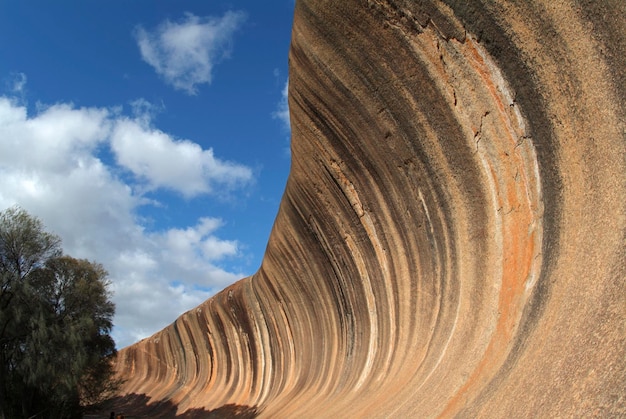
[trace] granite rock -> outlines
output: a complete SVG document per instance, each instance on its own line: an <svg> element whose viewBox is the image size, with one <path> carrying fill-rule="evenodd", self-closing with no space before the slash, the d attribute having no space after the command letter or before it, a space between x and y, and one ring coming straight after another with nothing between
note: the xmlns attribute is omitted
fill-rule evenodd
<svg viewBox="0 0 626 419"><path fill-rule="evenodd" d="M152 416L218 411L225 406L241 406L259 417L626 417L626 3L620 0L591 1L541 0L530 1L392 0L297 0L290 53L289 99L292 131L292 167L262 265L257 273L227 288L153 336L120 351L115 368L126 381L119 396L130 404L140 396Z"/></svg>

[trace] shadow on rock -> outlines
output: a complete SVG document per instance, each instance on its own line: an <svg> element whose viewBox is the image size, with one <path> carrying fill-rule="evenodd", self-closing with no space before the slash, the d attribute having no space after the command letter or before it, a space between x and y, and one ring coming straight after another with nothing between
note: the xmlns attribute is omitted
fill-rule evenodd
<svg viewBox="0 0 626 419"><path fill-rule="evenodd" d="M110 418L112 411L115 416L123 415L124 419L144 418L201 419L207 418L212 419L228 418L243 419L252 419L258 416L259 410L254 406L227 404L211 410L199 409L191 409L177 415L177 406L170 402L151 402L149 398L143 394L131 394L123 397L119 397L106 401L96 410L85 415L85 419Z"/></svg>

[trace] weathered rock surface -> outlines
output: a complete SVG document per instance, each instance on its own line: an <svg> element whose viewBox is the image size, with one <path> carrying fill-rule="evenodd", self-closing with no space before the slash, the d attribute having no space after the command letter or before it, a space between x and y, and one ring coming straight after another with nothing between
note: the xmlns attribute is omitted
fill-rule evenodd
<svg viewBox="0 0 626 419"><path fill-rule="evenodd" d="M523 1L298 0L290 56L290 106L292 114L292 169L261 269L178 319L168 328L120 352L116 368L126 381L122 393L128 402L143 399L152 415L210 411L264 417L626 417L626 4L622 0L588 1L545 0Z"/></svg>

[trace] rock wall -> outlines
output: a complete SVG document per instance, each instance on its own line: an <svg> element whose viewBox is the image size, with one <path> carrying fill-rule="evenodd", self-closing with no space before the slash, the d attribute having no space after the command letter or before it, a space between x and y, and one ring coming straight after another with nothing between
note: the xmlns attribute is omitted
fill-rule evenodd
<svg viewBox="0 0 626 419"><path fill-rule="evenodd" d="M163 331L120 352L116 367L126 382L121 393L128 409L141 405L153 416L210 412L251 417L611 417L626 416L626 4L621 0L587 1L545 0L525 1L297 0L290 58L289 100L292 120L292 169L262 265L256 274L233 285L180 318Z"/></svg>

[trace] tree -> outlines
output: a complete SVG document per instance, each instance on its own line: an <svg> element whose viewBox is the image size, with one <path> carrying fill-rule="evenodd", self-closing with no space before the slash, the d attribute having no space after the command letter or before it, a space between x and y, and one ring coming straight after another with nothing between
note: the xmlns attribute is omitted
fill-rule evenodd
<svg viewBox="0 0 626 419"><path fill-rule="evenodd" d="M115 344L110 335L115 306L111 303L108 288L107 273L100 264L62 255L60 238L44 231L42 222L15 206L0 213L0 418L39 415L43 417L80 417L80 401L94 402L111 383L112 370L110 358L115 355Z"/></svg>

